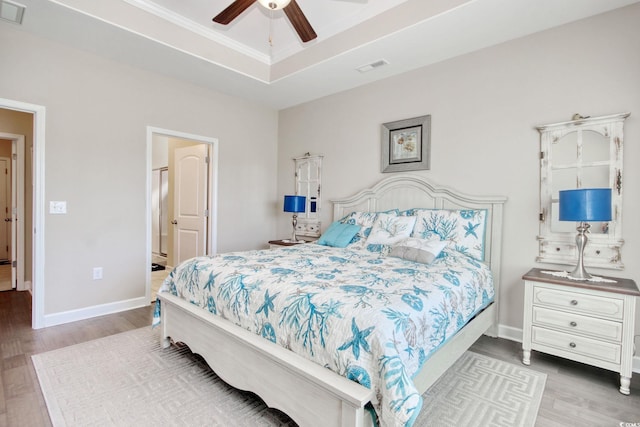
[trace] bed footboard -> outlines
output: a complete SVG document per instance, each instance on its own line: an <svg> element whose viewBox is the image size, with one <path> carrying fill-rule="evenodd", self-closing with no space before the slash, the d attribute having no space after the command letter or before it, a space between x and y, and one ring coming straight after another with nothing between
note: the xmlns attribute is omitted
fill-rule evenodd
<svg viewBox="0 0 640 427"><path fill-rule="evenodd" d="M421 393L426 392L439 378L445 371L451 367L474 342L484 334L491 336L496 336L491 334L495 326L493 322L495 318L496 304L492 303L467 323L464 327L428 359L424 366L413 379L416 386Z"/></svg>
<svg viewBox="0 0 640 427"><path fill-rule="evenodd" d="M251 391L260 396L268 406L282 410L302 427L315 425L362 427L371 425L371 418L364 408L365 404L374 398L374 392L364 387L285 349L210 313L194 305L168 294L158 294L162 304L161 317L161 343L165 346L171 340L187 344L193 353L201 355L220 378L239 389Z"/></svg>

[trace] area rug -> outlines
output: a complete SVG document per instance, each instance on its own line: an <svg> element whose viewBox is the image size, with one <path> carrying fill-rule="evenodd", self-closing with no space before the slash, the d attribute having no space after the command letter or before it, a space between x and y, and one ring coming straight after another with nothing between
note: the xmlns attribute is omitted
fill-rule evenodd
<svg viewBox="0 0 640 427"><path fill-rule="evenodd" d="M32 356L36 371L52 422L55 427L74 426L295 426L294 422L280 411L269 408L254 394L237 390L220 380L199 356L192 354L186 346L161 349L157 332L147 327ZM425 405L414 426L533 426L547 375L471 352L467 352L425 395Z"/></svg>
<svg viewBox="0 0 640 427"><path fill-rule="evenodd" d="M414 426L467 426L490 427L516 426L529 427L534 426L546 381L547 375L521 366L505 362L472 352L468 351L423 395L425 403L416 421Z"/></svg>

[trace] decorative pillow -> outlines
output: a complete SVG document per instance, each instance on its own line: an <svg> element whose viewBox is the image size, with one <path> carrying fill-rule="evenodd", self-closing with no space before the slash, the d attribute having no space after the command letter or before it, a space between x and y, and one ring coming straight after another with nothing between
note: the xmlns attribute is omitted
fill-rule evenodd
<svg viewBox="0 0 640 427"><path fill-rule="evenodd" d="M327 246L338 247L346 247L361 228L360 226L346 223L342 223L335 221L329 227L320 237L317 242L318 244Z"/></svg>
<svg viewBox="0 0 640 427"><path fill-rule="evenodd" d="M439 256L442 251L449 243L448 241L432 240L427 240L416 238L407 238L393 245L390 251L389 256L400 258L407 260L424 264L430 264Z"/></svg>
<svg viewBox="0 0 640 427"><path fill-rule="evenodd" d="M378 215L386 215L397 216L399 210L392 210L385 212L363 212L357 211L351 213L340 220L341 223L357 225L361 227L348 246L354 249L364 249L367 237L369 236L372 227Z"/></svg>
<svg viewBox="0 0 640 427"><path fill-rule="evenodd" d="M417 219L412 235L413 237L431 240L437 239L451 241L450 246L456 250L478 260L484 260L484 249L487 211L483 209L477 210L416 209L406 211L406 215L415 215Z"/></svg>
<svg viewBox="0 0 640 427"><path fill-rule="evenodd" d="M409 237L413 230L416 220L416 216L391 216L387 214L378 216L366 241L367 246L372 245L391 245Z"/></svg>

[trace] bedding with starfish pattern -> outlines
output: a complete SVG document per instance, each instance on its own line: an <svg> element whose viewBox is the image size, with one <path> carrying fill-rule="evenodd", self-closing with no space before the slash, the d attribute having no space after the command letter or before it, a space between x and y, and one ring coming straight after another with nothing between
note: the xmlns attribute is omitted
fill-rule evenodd
<svg viewBox="0 0 640 427"><path fill-rule="evenodd" d="M310 243L272 250L262 250L221 254L211 257L198 257L184 262L173 270L162 285L160 292L168 292L230 321L362 385L375 391L376 401L372 403L380 424L384 426L411 426L422 406L422 397L411 380L431 355L480 311L492 302L494 296L493 281L489 267L476 259L451 247L437 248L435 257L426 262L414 262L392 252L385 254L350 248L339 248ZM158 298L153 324L159 324L161 304Z"/></svg>

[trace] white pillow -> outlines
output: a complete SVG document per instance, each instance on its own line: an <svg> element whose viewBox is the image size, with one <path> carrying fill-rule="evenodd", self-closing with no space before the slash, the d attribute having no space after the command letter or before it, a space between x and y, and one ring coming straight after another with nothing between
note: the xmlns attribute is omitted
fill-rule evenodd
<svg viewBox="0 0 640 427"><path fill-rule="evenodd" d="M413 230L417 218L414 216L386 216L380 215L376 220L367 239L366 244L369 245L391 245L409 237Z"/></svg>
<svg viewBox="0 0 640 427"><path fill-rule="evenodd" d="M428 240L416 238L407 238L395 244L391 249L389 256L395 257L424 264L429 264L438 257L441 252L449 243L447 240Z"/></svg>

